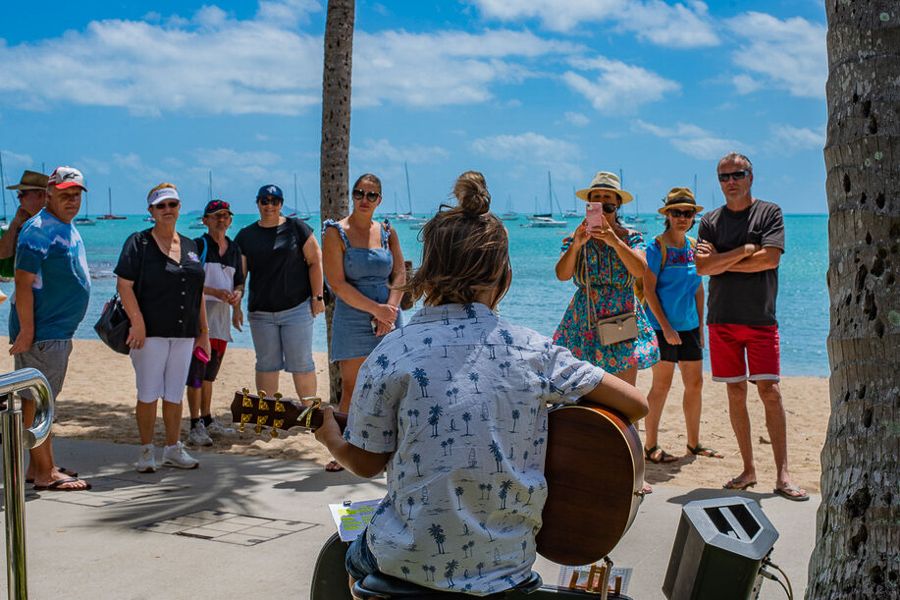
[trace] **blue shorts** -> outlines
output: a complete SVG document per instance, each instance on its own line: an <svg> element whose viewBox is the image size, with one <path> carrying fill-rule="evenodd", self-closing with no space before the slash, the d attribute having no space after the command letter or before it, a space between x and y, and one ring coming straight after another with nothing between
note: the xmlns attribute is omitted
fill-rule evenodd
<svg viewBox="0 0 900 600"><path fill-rule="evenodd" d="M369 574L378 572L378 567L374 556L366 543L366 530L364 530L349 546L345 556L345 567L347 572L354 580L358 581L363 579Z"/></svg>
<svg viewBox="0 0 900 600"><path fill-rule="evenodd" d="M248 319L256 355L256 372L275 372L283 370L292 373L303 373L314 372L315 366L312 354L312 345L314 317L311 312L309 299L295 307L277 312L254 311L249 313Z"/></svg>

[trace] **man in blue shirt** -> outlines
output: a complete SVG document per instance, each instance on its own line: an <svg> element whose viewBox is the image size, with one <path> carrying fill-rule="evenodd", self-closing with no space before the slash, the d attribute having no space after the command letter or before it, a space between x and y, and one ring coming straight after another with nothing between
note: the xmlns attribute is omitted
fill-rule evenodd
<svg viewBox="0 0 900 600"><path fill-rule="evenodd" d="M54 399L58 398L66 373L74 332L86 313L90 291L90 278L83 241L72 222L80 210L82 192L87 191L82 174L76 168L58 167L49 178L47 206L25 223L18 237L15 264L15 294L9 320L9 339L13 342L10 350L16 369L32 367L40 370L48 380ZM26 479L34 482L34 489L50 491L73 491L90 489L90 484L78 478L72 472L55 466L50 438L29 452L31 458ZM29 427L36 416L34 402L23 395L23 421Z"/></svg>

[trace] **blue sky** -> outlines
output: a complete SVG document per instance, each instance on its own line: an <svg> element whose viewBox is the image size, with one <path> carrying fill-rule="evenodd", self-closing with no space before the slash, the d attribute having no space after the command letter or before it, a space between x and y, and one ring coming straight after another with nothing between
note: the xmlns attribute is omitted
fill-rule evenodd
<svg viewBox="0 0 900 600"><path fill-rule="evenodd" d="M788 213L825 213L823 148L826 117L824 86L827 70L824 10L819 1L524 0L357 1L350 179L367 170L383 176L386 210L393 210L395 196L407 207L403 163L408 162L414 211L429 212L446 199L456 175L469 168L484 171L497 208L546 209L548 170L562 208L574 207L572 187L586 187L596 170L623 170L626 189L638 195L641 213L655 210L669 187L698 185L698 200L710 208L723 202L714 178L716 158L733 149L749 154L755 166L755 196L779 202ZM41 3L4 3L0 20L0 146L8 180L17 180L22 169L69 164L83 169L91 191L93 213L105 207L107 186L112 188L116 212L142 213L147 189L163 180L178 184L188 210L199 210L207 198L208 171L212 170L214 194L232 202L239 212L252 212L256 188L266 183L281 184L290 200L295 172L304 198L317 209L324 3L311 0L134 2L87 0L74 4L52 0Z"/></svg>

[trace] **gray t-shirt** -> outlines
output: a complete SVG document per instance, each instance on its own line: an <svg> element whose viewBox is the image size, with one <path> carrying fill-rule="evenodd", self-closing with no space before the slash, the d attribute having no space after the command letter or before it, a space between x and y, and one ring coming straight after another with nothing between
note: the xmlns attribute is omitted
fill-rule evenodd
<svg viewBox="0 0 900 600"><path fill-rule="evenodd" d="M753 273L727 272L709 277L707 323L712 324L740 324L754 326L766 326L777 325L776 314L776 300L778 288L778 268ZM755 199L750 207L742 211L733 211L724 206L715 209L703 216L699 228L699 238L710 242L721 254L748 243L785 250L785 237L783 217L780 207L773 203Z"/></svg>

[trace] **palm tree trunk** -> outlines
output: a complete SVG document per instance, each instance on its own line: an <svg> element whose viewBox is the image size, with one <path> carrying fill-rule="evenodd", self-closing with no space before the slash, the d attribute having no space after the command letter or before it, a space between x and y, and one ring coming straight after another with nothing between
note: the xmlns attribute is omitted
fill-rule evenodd
<svg viewBox="0 0 900 600"><path fill-rule="evenodd" d="M328 0L327 10L324 51L321 154L320 163L320 209L321 219L341 219L349 213L349 158L351 107L352 51L355 14L355 0ZM341 381L338 366L329 362L330 402L337 403L340 399ZM331 347L332 321L334 306L331 301L326 308L326 321L329 356Z"/></svg>
<svg viewBox="0 0 900 600"><path fill-rule="evenodd" d="M900 296L896 284L900 259L900 98L900 13L894 0L830 0L826 2L828 21L828 133L825 151L829 213L830 264L827 278L831 304L831 323L828 345L831 373L830 388L831 414L822 459L822 503L817 514L817 543L810 561L806 599L871 598L900 598L900 570L897 559L900 542L900 466Z"/></svg>

